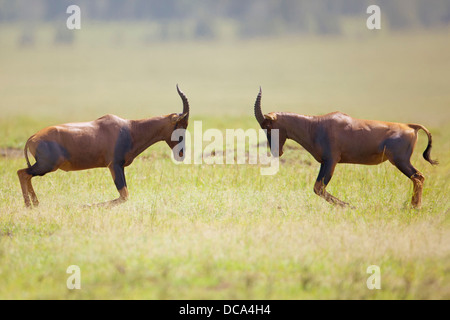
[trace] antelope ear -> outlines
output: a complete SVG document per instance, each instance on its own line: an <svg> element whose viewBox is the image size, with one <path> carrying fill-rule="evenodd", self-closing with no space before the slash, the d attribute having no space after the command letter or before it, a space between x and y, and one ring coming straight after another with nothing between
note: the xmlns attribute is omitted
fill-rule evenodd
<svg viewBox="0 0 450 320"><path fill-rule="evenodd" d="M188 114L189 113L185 113L183 114L172 114L170 117L172 124L175 124L180 121L186 118Z"/></svg>
<svg viewBox="0 0 450 320"><path fill-rule="evenodd" d="M263 118L274 121L278 119L277 118L276 114L272 113L270 113L263 116L265 117Z"/></svg>
<svg viewBox="0 0 450 320"><path fill-rule="evenodd" d="M179 121L185 119L188 115L188 113L184 113L180 115L176 121L178 122Z"/></svg>
<svg viewBox="0 0 450 320"><path fill-rule="evenodd" d="M172 124L176 124L178 121L179 115L174 113L175 114L171 114L170 116L170 120Z"/></svg>

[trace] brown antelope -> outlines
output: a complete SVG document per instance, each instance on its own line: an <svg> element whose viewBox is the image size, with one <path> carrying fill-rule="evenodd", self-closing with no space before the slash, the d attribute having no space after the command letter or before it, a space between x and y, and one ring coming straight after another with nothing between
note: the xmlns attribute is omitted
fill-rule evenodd
<svg viewBox="0 0 450 320"><path fill-rule="evenodd" d="M177 86L177 90L183 102L183 112L179 114L173 113L168 115L139 120L126 120L114 115L106 115L94 121L81 123L72 123L48 127L31 136L25 144L24 152L28 167L17 171L26 207L31 207L30 196L34 207L39 203L30 180L35 176L41 176L59 169L66 171L84 170L93 168L106 167L110 170L116 187L120 195L118 199L103 203L100 205L113 205L121 203L128 199L128 191L123 168L130 165L136 157L153 144L159 141L165 141L173 151L175 159L183 158L183 148L175 147L184 140L184 135L180 136L178 141L172 141L171 136L176 129L186 129L188 125L189 111L189 104L187 99ZM35 157L36 163L31 166L28 156L27 150Z"/></svg>
<svg viewBox="0 0 450 320"><path fill-rule="evenodd" d="M416 124L408 124L356 119L340 112L335 112L320 116L308 116L291 113L275 112L264 115L261 110L261 87L254 106L255 116L262 129L266 129L269 145L275 156L283 154L283 145L287 139L292 139L304 147L321 165L319 174L314 186L314 192L328 202L342 206L349 204L342 201L327 192L326 187L330 181L337 163L347 163L371 165L376 165L388 160L413 182L412 206L420 209L423 185L425 178L418 170L413 167L410 161L417 139L417 132L421 129L428 135L428 144L423 154L423 158L435 166L439 162L429 159L432 146L432 137L430 133L424 126ZM278 146L271 147L271 133L272 129L278 129Z"/></svg>

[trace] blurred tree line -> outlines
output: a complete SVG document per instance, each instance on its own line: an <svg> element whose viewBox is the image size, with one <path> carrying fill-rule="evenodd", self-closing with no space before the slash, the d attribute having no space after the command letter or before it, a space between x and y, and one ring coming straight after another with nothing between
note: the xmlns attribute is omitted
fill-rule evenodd
<svg viewBox="0 0 450 320"><path fill-rule="evenodd" d="M32 0L0 0L0 23L31 21L35 23L67 19L66 9L69 4L80 5L83 19L98 21L149 21L160 25L159 38L174 38L174 33L170 31L173 24L190 27L192 38L213 38L219 36L218 23L225 21L233 25L235 36L243 38L288 34L341 34L344 20L350 18L367 19L366 8L374 3L381 7L383 28L398 29L439 27L450 23L450 0L278 0L117 0ZM178 36L183 37L183 32L179 31Z"/></svg>

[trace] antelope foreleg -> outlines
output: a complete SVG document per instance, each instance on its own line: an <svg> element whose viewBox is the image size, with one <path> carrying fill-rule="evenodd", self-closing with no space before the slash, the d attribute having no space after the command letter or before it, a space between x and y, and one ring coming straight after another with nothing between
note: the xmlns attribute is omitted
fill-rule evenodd
<svg viewBox="0 0 450 320"><path fill-rule="evenodd" d="M126 183L124 172L124 168L119 165L111 165L108 167L110 171L115 184L117 189L119 193L119 198L113 200L92 205L88 205L87 207L93 207L91 206L100 207L113 207L127 201L129 195Z"/></svg>
<svg viewBox="0 0 450 320"><path fill-rule="evenodd" d="M119 190L118 190L120 195L119 198L116 199L109 202L108 205L113 206L120 204L127 201L128 199L128 195L129 195L127 187L126 186Z"/></svg>
<svg viewBox="0 0 450 320"><path fill-rule="evenodd" d="M335 205L340 205L338 206L344 207L349 205L349 203L343 201L337 198L326 191L326 186L320 181L316 181L315 185L314 186L314 192L318 195L323 198L328 202Z"/></svg>
<svg viewBox="0 0 450 320"><path fill-rule="evenodd" d="M320 172L314 186L314 192L318 195L323 198L328 202L332 204L341 206L342 207L349 205L349 204L335 197L326 191L326 187L330 180L334 172L335 167L337 162L330 162L326 161L321 164Z"/></svg>

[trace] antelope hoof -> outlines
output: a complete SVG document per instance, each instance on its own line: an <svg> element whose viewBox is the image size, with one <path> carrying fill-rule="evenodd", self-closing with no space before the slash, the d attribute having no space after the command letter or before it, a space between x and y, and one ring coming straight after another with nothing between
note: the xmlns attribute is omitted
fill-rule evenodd
<svg viewBox="0 0 450 320"><path fill-rule="evenodd" d="M417 210L421 209L421 204L419 203L411 203L412 208Z"/></svg>
<svg viewBox="0 0 450 320"><path fill-rule="evenodd" d="M343 201L333 196L330 197L329 202L335 205L337 205L341 207L341 208L350 207L351 209L355 209L355 207L346 202Z"/></svg>
<svg viewBox="0 0 450 320"><path fill-rule="evenodd" d="M353 209L355 209L355 207L346 202L339 200L340 201L335 204L339 205L342 208L348 208L346 207Z"/></svg>
<svg viewBox="0 0 450 320"><path fill-rule="evenodd" d="M127 201L128 200L123 198L119 198L117 199L105 202L94 204L92 204L84 205L83 208L92 208L96 207L111 208L121 204Z"/></svg>

